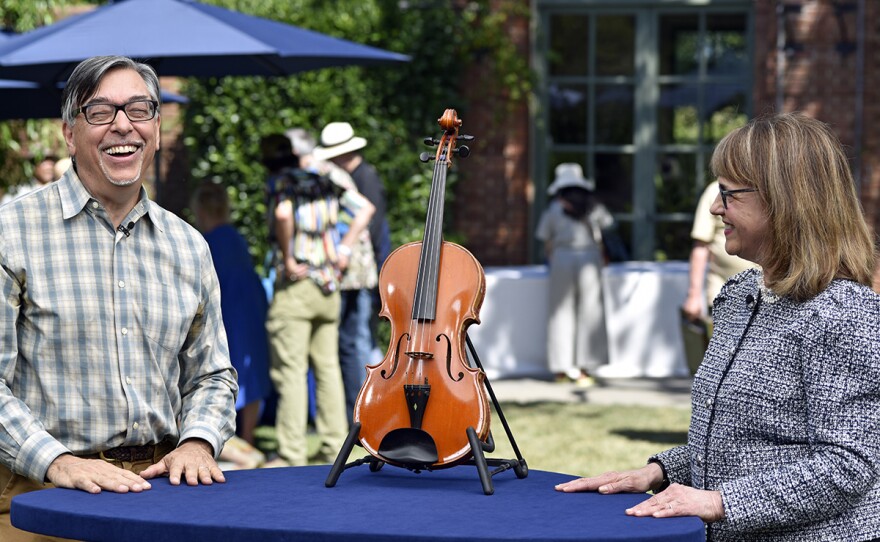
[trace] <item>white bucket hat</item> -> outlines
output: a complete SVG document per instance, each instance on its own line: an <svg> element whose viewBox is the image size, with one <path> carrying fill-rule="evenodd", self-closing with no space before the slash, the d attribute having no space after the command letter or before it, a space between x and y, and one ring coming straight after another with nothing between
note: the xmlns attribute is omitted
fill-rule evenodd
<svg viewBox="0 0 880 542"><path fill-rule="evenodd" d="M548 188L548 194L552 196L556 194L560 189L571 187L578 187L588 191L595 191L595 182L593 179L585 178L583 174L581 165L576 163L561 163L555 169L555 178L552 184Z"/></svg>
<svg viewBox="0 0 880 542"><path fill-rule="evenodd" d="M315 147L313 151L313 156L319 160L327 160L354 151L358 150L366 146L367 140L361 137L355 137L352 126L346 122L333 122L326 125L321 133L320 146Z"/></svg>

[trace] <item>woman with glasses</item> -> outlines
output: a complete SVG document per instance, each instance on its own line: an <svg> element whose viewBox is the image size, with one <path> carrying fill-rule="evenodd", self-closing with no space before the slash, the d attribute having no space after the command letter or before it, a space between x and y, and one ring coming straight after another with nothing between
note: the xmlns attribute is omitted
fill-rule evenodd
<svg viewBox="0 0 880 542"><path fill-rule="evenodd" d="M556 487L566 492L597 490L601 493L654 491L654 495L627 511L628 515L662 517L694 515L706 521L708 540L862 541L880 538L880 336L880 297L871 290L874 256L872 236L865 222L844 151L827 125L799 114L781 114L756 120L726 136L717 146L710 165L720 184L720 193L710 210L725 222L726 251L761 265L732 277L714 302L715 330L692 389L692 417L687 444L658 454L640 469L574 480Z"/></svg>

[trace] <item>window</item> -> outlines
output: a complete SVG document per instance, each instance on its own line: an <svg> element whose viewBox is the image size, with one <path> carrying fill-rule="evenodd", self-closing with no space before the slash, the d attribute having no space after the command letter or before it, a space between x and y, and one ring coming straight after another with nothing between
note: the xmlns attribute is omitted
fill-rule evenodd
<svg viewBox="0 0 880 542"><path fill-rule="evenodd" d="M631 8L619 2L582 1L580 6L555 7L549 0L538 0L539 26L537 58L541 58L541 112L535 123L536 161L536 217L547 203L546 190L557 164L570 161L580 163L597 184L597 194L615 215L632 259L647 260L687 259L691 246L689 232L698 197L711 176L707 169L713 147L731 128L744 124L751 114L751 14L749 1L723 0L697 6L687 4L640 7L648 1Z"/></svg>

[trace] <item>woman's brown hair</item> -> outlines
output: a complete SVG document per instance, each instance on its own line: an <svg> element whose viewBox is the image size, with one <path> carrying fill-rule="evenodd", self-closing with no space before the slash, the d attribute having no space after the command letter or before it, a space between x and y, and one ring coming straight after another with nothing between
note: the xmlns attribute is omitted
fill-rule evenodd
<svg viewBox="0 0 880 542"><path fill-rule="evenodd" d="M766 260L762 262L767 283L776 293L802 301L820 294L834 278L849 279L871 287L874 264L874 251L870 229L865 221L845 153L837 137L824 123L799 113L785 113L755 119L725 136L716 148L711 161L713 175L746 186L756 188L766 210L771 230Z"/></svg>

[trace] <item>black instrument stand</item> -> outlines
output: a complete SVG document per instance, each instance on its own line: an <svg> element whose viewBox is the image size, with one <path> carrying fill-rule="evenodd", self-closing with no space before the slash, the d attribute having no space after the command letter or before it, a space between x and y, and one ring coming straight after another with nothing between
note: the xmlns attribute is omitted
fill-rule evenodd
<svg viewBox="0 0 880 542"><path fill-rule="evenodd" d="M496 446L490 430L486 442L481 441L472 426L467 428L467 435L471 448L473 458L464 464L476 466L483 490L486 495L491 495L495 492L491 477L512 468L517 478L522 479L528 476L528 466L519 449L487 376L484 381L488 393L515 454L516 459L487 458L484 454L493 452ZM361 425L356 421L350 429L325 482L326 488L334 487L342 472L349 468L367 464L372 472L379 471L386 462L371 455L366 456L346 464L345 462L358 442ZM468 349L478 369L484 370L470 336L465 336ZM406 464L402 466L417 473L423 470L431 470L429 466L422 464ZM491 472L488 467L494 467Z"/></svg>

